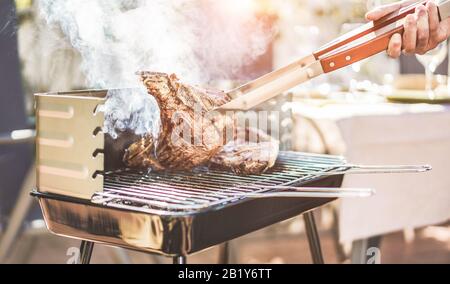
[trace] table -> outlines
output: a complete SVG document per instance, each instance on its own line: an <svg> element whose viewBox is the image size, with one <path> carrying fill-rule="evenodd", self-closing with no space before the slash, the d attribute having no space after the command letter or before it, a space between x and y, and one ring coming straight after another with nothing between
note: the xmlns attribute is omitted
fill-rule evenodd
<svg viewBox="0 0 450 284"><path fill-rule="evenodd" d="M450 106L421 104L412 105L383 102L372 103L358 102L349 103L339 102L320 104L297 100L293 105L295 121L306 118L313 122L320 130L327 129L322 134L333 154L343 154L351 163L368 164L428 164L433 166L433 171L425 174L389 175L357 175L345 177L343 187L370 187L377 190L376 197L365 199L349 199L341 200L339 206L339 220L340 242L345 243L369 238L406 229L412 229L445 222L450 219ZM294 135L299 136L303 123L296 123ZM302 146L298 144L293 146L298 150ZM301 141L301 136L293 141Z"/></svg>

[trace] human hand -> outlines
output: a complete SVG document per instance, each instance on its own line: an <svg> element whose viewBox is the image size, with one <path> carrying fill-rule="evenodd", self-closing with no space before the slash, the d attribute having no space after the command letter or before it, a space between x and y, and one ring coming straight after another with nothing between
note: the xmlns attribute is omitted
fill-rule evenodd
<svg viewBox="0 0 450 284"><path fill-rule="evenodd" d="M408 54L423 54L435 48L442 42L446 40L450 35L450 18L440 22L437 5L434 1L430 1L425 6L421 5L417 7L415 13L408 15L405 19L405 30L403 35L399 34L392 35L387 52L390 57L397 58L403 53ZM417 1L413 0L406 0L390 4L381 6L367 13L366 18L371 21L376 21L384 16L400 9L408 6Z"/></svg>

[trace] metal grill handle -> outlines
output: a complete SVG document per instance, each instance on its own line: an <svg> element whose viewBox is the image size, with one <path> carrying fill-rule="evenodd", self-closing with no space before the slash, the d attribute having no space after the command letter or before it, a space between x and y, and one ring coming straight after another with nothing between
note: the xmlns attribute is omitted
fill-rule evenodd
<svg viewBox="0 0 450 284"><path fill-rule="evenodd" d="M376 192L372 189L356 188L321 188L299 187L294 187L277 186L271 187L265 189L281 190L277 192L257 193L251 193L242 195L248 198L253 198L257 199L262 198L365 198L373 196Z"/></svg>
<svg viewBox="0 0 450 284"><path fill-rule="evenodd" d="M427 172L432 170L432 167L428 165L418 165L420 166L412 165L414 166L408 165L382 166L376 166L354 165L344 165L335 167L339 169L337 171L327 172L323 172L319 171L315 172L308 172L304 174L319 176L330 176L346 174L393 174L400 173L398 174L415 173L422 173Z"/></svg>

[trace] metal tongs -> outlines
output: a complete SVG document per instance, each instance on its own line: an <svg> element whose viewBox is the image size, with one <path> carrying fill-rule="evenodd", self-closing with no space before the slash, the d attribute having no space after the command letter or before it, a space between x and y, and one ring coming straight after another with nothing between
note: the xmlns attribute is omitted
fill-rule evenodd
<svg viewBox="0 0 450 284"><path fill-rule="evenodd" d="M419 5L425 5L428 1L420 1L384 17L377 21L368 23L363 26L340 37L321 48L316 52L280 69L275 71L227 93L232 98L230 102L217 108L217 110L248 110L300 84L310 80L325 73L329 73L367 58L386 50L392 35L398 33L403 34L405 18L408 14L413 14ZM440 19L444 20L450 17L450 0L446 0L438 3Z"/></svg>

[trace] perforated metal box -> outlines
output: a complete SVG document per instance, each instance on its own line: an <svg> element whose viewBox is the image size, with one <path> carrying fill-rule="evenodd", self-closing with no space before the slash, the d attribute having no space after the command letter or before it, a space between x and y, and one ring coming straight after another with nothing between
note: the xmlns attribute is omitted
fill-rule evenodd
<svg viewBox="0 0 450 284"><path fill-rule="evenodd" d="M104 122L104 114L96 111L99 105L105 102L106 90L85 91L61 93L35 94L37 125L37 186L40 192L50 193L90 200L94 193L103 191L103 176L95 174L104 170L104 157L103 152L105 140L104 135L100 130Z"/></svg>

